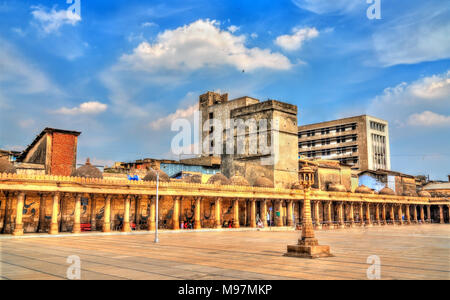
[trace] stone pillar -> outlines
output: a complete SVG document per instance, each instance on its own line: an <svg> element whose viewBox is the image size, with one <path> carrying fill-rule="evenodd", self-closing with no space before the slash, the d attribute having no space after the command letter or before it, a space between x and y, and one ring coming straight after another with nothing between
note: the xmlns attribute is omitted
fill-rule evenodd
<svg viewBox="0 0 450 300"><path fill-rule="evenodd" d="M76 234L80 233L81 231L80 225L81 221L81 201L82 195L80 194L76 194L75 199L74 217L74 221L73 228L72 232Z"/></svg>
<svg viewBox="0 0 450 300"><path fill-rule="evenodd" d="M402 204L399 204L398 207L398 213L399 221L399 225L403 225L403 219Z"/></svg>
<svg viewBox="0 0 450 300"><path fill-rule="evenodd" d="M196 197L195 206L195 214L194 229L201 229L201 197Z"/></svg>
<svg viewBox="0 0 450 300"><path fill-rule="evenodd" d="M215 223L215 228L217 229L222 228L221 220L222 210L222 198L218 197L217 196L215 203L215 211L214 209L215 215L214 219Z"/></svg>
<svg viewBox="0 0 450 300"><path fill-rule="evenodd" d="M124 197L124 214L123 221L122 232L131 232L130 221L130 199L131 197L129 195Z"/></svg>
<svg viewBox="0 0 450 300"><path fill-rule="evenodd" d="M276 200L276 203L277 207L276 211L280 212L280 216L275 218L276 219L276 223L275 225L279 227L283 226L282 211L282 207L281 200Z"/></svg>
<svg viewBox="0 0 450 300"><path fill-rule="evenodd" d="M432 222L431 215L431 205L427 205L427 220L430 224ZM425 221L423 217L423 222Z"/></svg>
<svg viewBox="0 0 450 300"><path fill-rule="evenodd" d="M105 199L105 200L104 219L102 231L105 232L110 232L111 230L111 201L112 195L107 195Z"/></svg>
<svg viewBox="0 0 450 300"><path fill-rule="evenodd" d="M89 198L90 198L91 205L90 206L90 219L91 231L95 231L96 229L96 200L94 195L92 193Z"/></svg>
<svg viewBox="0 0 450 300"><path fill-rule="evenodd" d="M382 205L382 222L385 226L387 224L386 221L386 205L384 202Z"/></svg>
<svg viewBox="0 0 450 300"><path fill-rule="evenodd" d="M50 228L49 233L49 234L53 235L58 234L58 206L59 202L60 194L61 193L57 192L53 194L52 211Z"/></svg>
<svg viewBox="0 0 450 300"><path fill-rule="evenodd" d="M233 200L233 228L240 228L239 211L239 202L238 198L237 198Z"/></svg>
<svg viewBox="0 0 450 300"><path fill-rule="evenodd" d="M421 223L425 223L424 208L424 206L422 205L420 205L420 217Z"/></svg>
<svg viewBox="0 0 450 300"><path fill-rule="evenodd" d="M293 218L293 200L289 200L287 203L287 226L292 227L294 225Z"/></svg>
<svg viewBox="0 0 450 300"><path fill-rule="evenodd" d="M15 222L15 226L14 230L12 234L16 236L20 236L24 234L23 225L23 211L24 205L25 193L20 191L17 195L16 215ZM6 224L2 225L6 227ZM4 204L7 205L8 203Z"/></svg>
<svg viewBox="0 0 450 300"><path fill-rule="evenodd" d="M255 199L250 199L250 227L252 228L256 228L256 203Z"/></svg>
<svg viewBox="0 0 450 300"><path fill-rule="evenodd" d="M338 215L339 229L343 229L345 228L344 215L344 206L343 202L339 202L338 207Z"/></svg>
<svg viewBox="0 0 450 300"><path fill-rule="evenodd" d="M413 215L414 223L416 223L417 225L418 221L417 206L418 205L413 205L413 210L414 208Z"/></svg>
<svg viewBox="0 0 450 300"><path fill-rule="evenodd" d="M331 215L332 209L332 201L328 201L330 202L327 202L327 218L328 228L333 229L334 227L334 225L332 219L332 213Z"/></svg>
<svg viewBox="0 0 450 300"><path fill-rule="evenodd" d="M150 205L149 220L148 225L149 223L148 230L151 231L155 231L156 229L156 196L149 196Z"/></svg>
<svg viewBox="0 0 450 300"><path fill-rule="evenodd" d="M320 219L320 214L319 201L315 201L313 202L314 208L314 213L315 229L322 229L322 225Z"/></svg>
<svg viewBox="0 0 450 300"><path fill-rule="evenodd" d="M405 211L406 217L406 222L409 226L411 224L410 209L410 205L407 205L405 206L406 212Z"/></svg>
<svg viewBox="0 0 450 300"><path fill-rule="evenodd" d="M375 204L375 220L377 225L381 225L380 218L380 210L379 206L380 206L379 204Z"/></svg>
<svg viewBox="0 0 450 300"><path fill-rule="evenodd" d="M287 250L286 256L301 257L313 258L324 257L332 256L330 252L329 246L318 245L318 241L315 237L312 221L311 214L310 195L310 191L309 187L304 189L304 214L302 228L302 233L301 237L298 241L298 245L288 245Z"/></svg>
<svg viewBox="0 0 450 300"><path fill-rule="evenodd" d="M443 205L439 205L439 214L440 224L444 224L445 222L444 223L444 218Z"/></svg>
<svg viewBox="0 0 450 300"><path fill-rule="evenodd" d="M262 216L261 216L262 218L263 226L266 227L268 226L267 219L267 200L265 199L261 201L262 211Z"/></svg>
<svg viewBox="0 0 450 300"><path fill-rule="evenodd" d="M360 209L359 215L360 217L360 225L363 226L364 226L364 214L363 203L361 202L359 207Z"/></svg>
<svg viewBox="0 0 450 300"><path fill-rule="evenodd" d="M373 226L370 213L370 203L366 203L366 221L365 226L367 227L371 227Z"/></svg>
<svg viewBox="0 0 450 300"><path fill-rule="evenodd" d="M395 220L394 206L395 205L391 204L390 212L390 216L392 223L392 225L396 225Z"/></svg>
<svg viewBox="0 0 450 300"><path fill-rule="evenodd" d="M355 227L354 218L354 211L353 202L350 202L349 213L349 218L348 218L350 222L350 227Z"/></svg>
<svg viewBox="0 0 450 300"><path fill-rule="evenodd" d="M179 196L175 196L173 197L174 201L173 211L172 218L172 229L175 230L179 230L180 228L180 222L179 218L180 214L180 198Z"/></svg>
<svg viewBox="0 0 450 300"><path fill-rule="evenodd" d="M138 195L140 196L135 196L135 220L136 230L138 230L140 229L141 217L141 204L142 196Z"/></svg>

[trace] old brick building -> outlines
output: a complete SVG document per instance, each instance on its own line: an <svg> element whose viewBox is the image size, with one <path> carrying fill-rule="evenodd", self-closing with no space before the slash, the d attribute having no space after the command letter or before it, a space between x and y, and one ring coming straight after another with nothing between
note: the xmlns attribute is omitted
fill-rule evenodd
<svg viewBox="0 0 450 300"><path fill-rule="evenodd" d="M54 175L70 176L76 167L77 151L77 140L81 132L64 130L51 128L45 128L34 140L20 155L17 159L17 166L20 168L29 169L44 170L45 174Z"/></svg>

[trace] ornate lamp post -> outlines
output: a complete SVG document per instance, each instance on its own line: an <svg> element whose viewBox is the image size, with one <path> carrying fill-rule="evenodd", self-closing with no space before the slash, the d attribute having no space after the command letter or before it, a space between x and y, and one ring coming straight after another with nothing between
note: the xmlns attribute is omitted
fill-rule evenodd
<svg viewBox="0 0 450 300"><path fill-rule="evenodd" d="M311 214L310 193L310 189L314 182L314 171L309 166L305 166L300 171L300 183L304 188L304 203L303 220L301 237L296 245L287 245L287 252L285 256L309 258L316 258L333 256L330 252L330 247L328 246L318 244L318 240L315 238L312 221Z"/></svg>

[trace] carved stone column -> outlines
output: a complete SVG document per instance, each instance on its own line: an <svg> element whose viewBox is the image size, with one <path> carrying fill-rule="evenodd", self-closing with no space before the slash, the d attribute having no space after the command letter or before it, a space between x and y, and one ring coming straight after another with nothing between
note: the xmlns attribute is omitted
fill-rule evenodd
<svg viewBox="0 0 450 300"><path fill-rule="evenodd" d="M15 226L14 230L12 234L16 236L20 236L24 234L23 225L23 210L24 206L25 192L19 192L17 195L16 214L15 222ZM7 205L8 203L4 204ZM2 225L5 226L6 224Z"/></svg>
<svg viewBox="0 0 450 300"><path fill-rule="evenodd" d="M430 224L432 222L431 215L431 205L427 205L427 220ZM425 222L424 218L423 217L423 222Z"/></svg>
<svg viewBox="0 0 450 300"><path fill-rule="evenodd" d="M444 223L444 218L443 205L439 205L439 214L440 224L444 224L445 222Z"/></svg>
<svg viewBox="0 0 450 300"><path fill-rule="evenodd" d="M370 203L367 203L366 206L366 227L371 227L373 226L372 223L370 212Z"/></svg>
<svg viewBox="0 0 450 300"><path fill-rule="evenodd" d="M287 226L292 227L293 225L293 200L289 200L287 203Z"/></svg>
<svg viewBox="0 0 450 300"><path fill-rule="evenodd" d="M105 232L110 232L111 230L111 203L112 195L108 195L105 197L105 201L104 218L102 231Z"/></svg>
<svg viewBox="0 0 450 300"><path fill-rule="evenodd" d="M405 206L406 212L405 211L406 217L406 222L409 226L411 224L410 209L410 205L407 205Z"/></svg>
<svg viewBox="0 0 450 300"><path fill-rule="evenodd" d="M221 220L221 207L222 199L221 197L217 197L215 200L215 227L216 229L220 229L222 227Z"/></svg>
<svg viewBox="0 0 450 300"><path fill-rule="evenodd" d="M261 219L262 217L263 226L266 227L268 226L267 219L267 200L265 199L261 201L262 210L262 214Z"/></svg>
<svg viewBox="0 0 450 300"><path fill-rule="evenodd" d="M377 225L381 225L380 218L380 207L379 209L380 204L376 203L378 204L375 204L375 220Z"/></svg>
<svg viewBox="0 0 450 300"><path fill-rule="evenodd" d="M277 209L275 210L278 211L280 214L280 216L276 216L276 226L281 227L283 226L282 211L282 206L281 201L283 200L276 200Z"/></svg>
<svg viewBox="0 0 450 300"><path fill-rule="evenodd" d="M398 207L399 224L399 225L403 225L404 221L403 223L403 217L402 204L399 204Z"/></svg>
<svg viewBox="0 0 450 300"><path fill-rule="evenodd" d="M173 197L174 201L173 211L172 218L172 229L175 230L179 230L180 228L180 222L179 218L180 214L180 198L179 196L175 196Z"/></svg>
<svg viewBox="0 0 450 300"><path fill-rule="evenodd" d="M390 211L390 216L392 223L392 225L396 225L395 219L394 204L391 204Z"/></svg>
<svg viewBox="0 0 450 300"><path fill-rule="evenodd" d="M354 211L353 202L350 202L349 213L350 228L351 227L355 227L354 218Z"/></svg>
<svg viewBox="0 0 450 300"><path fill-rule="evenodd" d="M151 231L155 231L156 229L156 196L149 196L150 205L149 220L148 224L149 222L148 230Z"/></svg>
<svg viewBox="0 0 450 300"><path fill-rule="evenodd" d="M201 229L201 197L196 197L195 206L195 214L194 229Z"/></svg>
<svg viewBox="0 0 450 300"><path fill-rule="evenodd" d="M58 234L58 209L60 194L61 193L57 192L53 194L52 211L51 222L50 227L49 234L53 235Z"/></svg>
<svg viewBox="0 0 450 300"><path fill-rule="evenodd" d="M312 221L311 214L310 195L310 191L309 187L304 189L304 212L301 237L298 241L298 245L287 245L287 252L284 256L303 257L309 258L328 257L333 255L330 252L330 247L325 245L319 245L318 241L315 237Z"/></svg>
<svg viewBox="0 0 450 300"><path fill-rule="evenodd" d="M418 221L417 206L418 205L413 205L413 210L414 208L413 215L414 223L416 223L417 225Z"/></svg>
<svg viewBox="0 0 450 300"><path fill-rule="evenodd" d="M322 225L320 219L320 214L319 201L315 201L313 202L314 208L314 213L315 229L322 229Z"/></svg>
<svg viewBox="0 0 450 300"><path fill-rule="evenodd" d="M344 213L344 206L343 202L339 202L338 207L338 215L339 229L343 229L345 228Z"/></svg>
<svg viewBox="0 0 450 300"><path fill-rule="evenodd" d="M233 228L240 228L239 210L239 202L238 198L237 198L233 200Z"/></svg>
<svg viewBox="0 0 450 300"><path fill-rule="evenodd" d="M138 230L140 229L141 217L141 204L142 196L140 195L134 197L135 199L135 220L136 230Z"/></svg>
<svg viewBox="0 0 450 300"><path fill-rule="evenodd" d="M420 205L420 217L421 223L425 223L424 208L424 206L422 205Z"/></svg>
<svg viewBox="0 0 450 300"><path fill-rule="evenodd" d="M330 229L334 229L334 226L332 218L332 207L333 203L332 201L328 201L327 204L327 218L328 228Z"/></svg>
<svg viewBox="0 0 450 300"><path fill-rule="evenodd" d="M91 231L96 231L96 202L95 195L91 194L89 198L90 198L91 205L90 206L90 219Z"/></svg>
<svg viewBox="0 0 450 300"><path fill-rule="evenodd" d="M81 231L80 225L81 221L81 202L82 194L76 194L75 197L74 217L74 221L73 228L72 232L76 234L80 233Z"/></svg>
<svg viewBox="0 0 450 300"><path fill-rule="evenodd" d="M386 205L384 202L382 205L382 222L385 226L387 224L386 221L387 223L386 218Z"/></svg>
<svg viewBox="0 0 450 300"><path fill-rule="evenodd" d="M365 223L364 222L364 215L363 202L361 202L359 206L360 211L359 213L360 219L360 223L361 227L363 227Z"/></svg>
<svg viewBox="0 0 450 300"><path fill-rule="evenodd" d="M256 228L256 203L255 199L250 199L250 227L252 228Z"/></svg>
<svg viewBox="0 0 450 300"><path fill-rule="evenodd" d="M131 232L130 221L130 198L132 198L128 195L124 197L124 214L123 221L122 232Z"/></svg>

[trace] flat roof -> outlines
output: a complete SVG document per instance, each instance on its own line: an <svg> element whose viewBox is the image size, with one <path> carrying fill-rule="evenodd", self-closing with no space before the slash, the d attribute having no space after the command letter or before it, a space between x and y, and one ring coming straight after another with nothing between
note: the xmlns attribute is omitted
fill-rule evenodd
<svg viewBox="0 0 450 300"><path fill-rule="evenodd" d="M363 114L364 115L360 115L349 117L347 117L339 119L324 121L320 122L307 124L303 125L299 125L298 127L299 131L301 129L305 129L306 131L306 127L319 125L323 125L332 123L337 122L343 122L348 121L348 122L366 117L371 118L388 123L386 120L372 116L371 115Z"/></svg>

